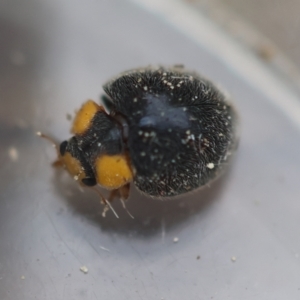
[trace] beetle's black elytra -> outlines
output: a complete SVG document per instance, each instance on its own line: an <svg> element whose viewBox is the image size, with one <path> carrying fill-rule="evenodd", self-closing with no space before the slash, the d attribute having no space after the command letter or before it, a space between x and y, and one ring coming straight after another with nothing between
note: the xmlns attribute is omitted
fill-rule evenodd
<svg viewBox="0 0 300 300"><path fill-rule="evenodd" d="M231 152L236 141L235 133L236 119L235 112L227 101L225 95L218 90L215 85L195 73L187 71L182 68L160 68L156 69L146 68L126 72L105 84L104 89L109 96L114 106L114 111L122 114L126 118L129 128L129 133L127 145L130 154L131 162L136 172L134 183L144 193L154 196L173 196L187 192L204 185L219 174Z"/></svg>

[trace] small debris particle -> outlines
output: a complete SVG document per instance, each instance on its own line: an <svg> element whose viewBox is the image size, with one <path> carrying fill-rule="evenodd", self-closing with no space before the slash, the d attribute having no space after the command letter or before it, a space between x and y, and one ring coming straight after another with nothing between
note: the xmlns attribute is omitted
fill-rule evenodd
<svg viewBox="0 0 300 300"><path fill-rule="evenodd" d="M88 272L88 268L86 266L82 266L81 268L80 266L80 271L81 271L85 274L89 273Z"/></svg>
<svg viewBox="0 0 300 300"><path fill-rule="evenodd" d="M214 163L208 163L207 166L207 168L212 169L215 167Z"/></svg>
<svg viewBox="0 0 300 300"><path fill-rule="evenodd" d="M234 256L232 256L231 259L232 262L235 262L236 261L236 257Z"/></svg>
<svg viewBox="0 0 300 300"><path fill-rule="evenodd" d="M257 53L262 59L268 62L272 60L275 56L276 55L276 51L274 47L271 45L267 44L263 44L258 46Z"/></svg>
<svg viewBox="0 0 300 300"><path fill-rule="evenodd" d="M201 260L199 259L201 258L199 254L197 257L197 260Z"/></svg>
<svg viewBox="0 0 300 300"><path fill-rule="evenodd" d="M68 113L66 115L67 120L70 121L72 120L72 115Z"/></svg>
<svg viewBox="0 0 300 300"><path fill-rule="evenodd" d="M178 237L174 237L173 242L176 243L180 240L179 239Z"/></svg>
<svg viewBox="0 0 300 300"><path fill-rule="evenodd" d="M255 200L254 203L257 207L258 206L261 204L261 201L259 200Z"/></svg>
<svg viewBox="0 0 300 300"><path fill-rule="evenodd" d="M102 246L100 246L100 250L101 248L102 250L110 252L110 250Z"/></svg>
<svg viewBox="0 0 300 300"><path fill-rule="evenodd" d="M24 280L25 278L24 274L23 276L22 274L21 279Z"/></svg>
<svg viewBox="0 0 300 300"><path fill-rule="evenodd" d="M8 154L11 161L14 162L18 161L19 156L18 151L15 147L10 147L8 150Z"/></svg>

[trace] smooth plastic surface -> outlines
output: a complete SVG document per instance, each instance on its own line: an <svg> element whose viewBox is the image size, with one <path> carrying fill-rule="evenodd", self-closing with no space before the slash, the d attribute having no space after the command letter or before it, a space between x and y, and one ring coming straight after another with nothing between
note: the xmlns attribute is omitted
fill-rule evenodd
<svg viewBox="0 0 300 300"><path fill-rule="evenodd" d="M298 125L255 86L251 85L214 55L208 52L183 32L179 32L162 18L124 0L98 1L16 1L0 3L0 163L0 300L56 299L179 299L244 299L300 299L300 241L299 237L300 213L299 189L300 167L299 151L300 142ZM133 190L127 206L136 219L131 219L118 201L113 204L121 219L116 219L110 211L104 219L98 197L93 191L81 192L76 184L64 173L51 168L51 163L55 158L55 152L49 143L34 136L38 130L62 140L69 137L70 122L65 118L89 98L97 100L102 91L101 85L110 77L129 68L159 63L167 65L182 63L219 83L232 94L241 117L241 139L239 149L229 171L209 188L178 199L164 202L148 198ZM79 269L84 266L88 268L87 275Z"/></svg>

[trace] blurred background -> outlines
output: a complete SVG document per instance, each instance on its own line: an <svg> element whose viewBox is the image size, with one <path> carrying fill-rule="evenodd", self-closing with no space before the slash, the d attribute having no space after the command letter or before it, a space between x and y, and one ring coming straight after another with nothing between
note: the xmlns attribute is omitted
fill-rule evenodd
<svg viewBox="0 0 300 300"><path fill-rule="evenodd" d="M244 35L245 40L253 43L251 34L255 35L260 39L261 46L272 47L274 55L277 48L293 61L293 63L299 67L299 43L297 37L300 30L300 24L298 14L300 3L296 0L289 0L285 1L279 0L256 0L252 1L240 0L189 0L188 3L206 12L213 17L222 21L224 25L236 31L240 32L239 36Z"/></svg>
<svg viewBox="0 0 300 300"><path fill-rule="evenodd" d="M300 147L299 56L300 2L296 0L88 0L27 0L0 1L0 287L0 300L121 299L190 299L275 300L300 298L299 180L300 176ZM116 219L110 211L104 219L99 199L93 192L80 190L63 170L55 170L50 165L55 159L55 152L49 143L36 137L34 132L41 131L62 142L70 136L70 118L86 99L98 100L106 80L124 70L150 64L181 64L210 78L230 94L240 116L240 144L232 165L224 176L205 189L170 201L150 199L133 188L127 206L135 218L131 219L117 200L113 204L121 219Z"/></svg>

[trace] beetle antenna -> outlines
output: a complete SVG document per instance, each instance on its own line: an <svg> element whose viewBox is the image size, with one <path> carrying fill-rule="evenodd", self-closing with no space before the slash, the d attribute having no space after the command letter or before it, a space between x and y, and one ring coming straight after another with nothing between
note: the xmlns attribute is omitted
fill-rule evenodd
<svg viewBox="0 0 300 300"><path fill-rule="evenodd" d="M58 158L59 158L60 154L58 145L56 141L52 138L44 134L39 131L35 133L37 134L36 135L49 141L56 150Z"/></svg>
<svg viewBox="0 0 300 300"><path fill-rule="evenodd" d="M134 218L134 217L128 210L125 204L125 201L121 198L120 200L122 204L123 207L128 214L133 220Z"/></svg>

